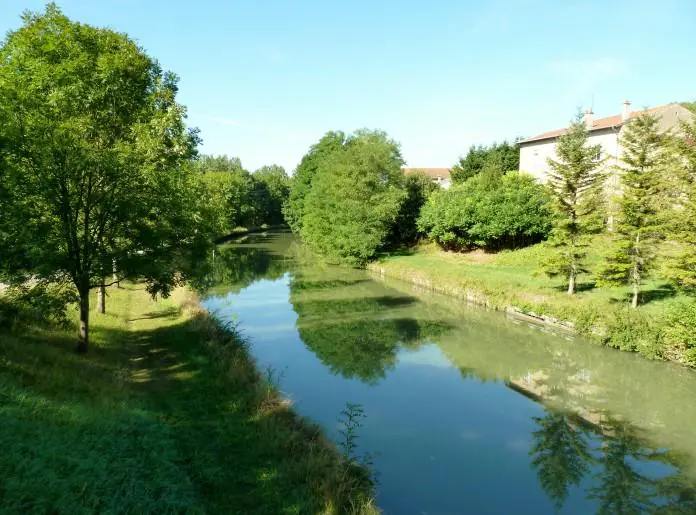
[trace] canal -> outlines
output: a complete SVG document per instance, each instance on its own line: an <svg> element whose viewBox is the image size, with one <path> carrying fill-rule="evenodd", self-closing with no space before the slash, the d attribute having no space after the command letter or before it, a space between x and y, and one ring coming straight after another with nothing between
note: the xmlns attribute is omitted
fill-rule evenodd
<svg viewBox="0 0 696 515"><path fill-rule="evenodd" d="M359 405L365 414L357 431L356 457L369 461L377 479L378 505L387 514L563 514L696 513L696 410L695 406L696 376L692 371L605 348L516 319L394 281L385 281L362 271L322 264L289 234L257 235L218 249L213 280L204 304L215 317L237 323L261 369L267 369L296 410L321 425L334 441L341 442L341 413L348 404Z"/></svg>

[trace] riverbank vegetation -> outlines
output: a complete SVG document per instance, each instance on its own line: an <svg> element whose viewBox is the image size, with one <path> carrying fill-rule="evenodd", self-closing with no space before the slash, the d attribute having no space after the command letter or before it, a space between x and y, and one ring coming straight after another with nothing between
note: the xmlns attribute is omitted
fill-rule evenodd
<svg viewBox="0 0 696 515"><path fill-rule="evenodd" d="M232 233L239 228L256 228L264 226L279 226L284 224L283 207L288 198L290 187L290 179L283 167L276 165L265 166L252 173L243 168L240 159L235 157L202 155L197 161L195 166L205 187L207 198L216 216L216 236L225 236Z"/></svg>
<svg viewBox="0 0 696 515"><path fill-rule="evenodd" d="M272 384L260 375L235 327L220 327L197 308L194 299L182 297L183 285L208 286L214 279L214 240L236 227L281 223L290 181L281 166L264 167L251 175L235 158L198 156L199 132L186 126L186 108L177 102L177 79L125 34L71 21L51 2L43 13L24 13L22 27L9 33L0 46L0 417L0 510L4 513L228 513L376 513L372 505L373 483L368 471L325 440L318 428L294 414ZM78 354L68 351L74 343L71 333L78 333ZM91 295L98 291L98 309L92 306Z"/></svg>
<svg viewBox="0 0 696 515"><path fill-rule="evenodd" d="M376 513L371 504L371 484L364 469L343 458L314 425L294 414L275 388L257 370L239 333L232 326L222 330L197 308L197 300L180 288L168 299L153 302L143 282L108 288L110 311L104 315L93 310L92 349L88 355L72 354L71 324L62 329L53 323L40 326L33 317L18 319L13 332L4 327L0 345L0 410L2 454L0 458L0 503L3 513L155 512L160 513Z"/></svg>

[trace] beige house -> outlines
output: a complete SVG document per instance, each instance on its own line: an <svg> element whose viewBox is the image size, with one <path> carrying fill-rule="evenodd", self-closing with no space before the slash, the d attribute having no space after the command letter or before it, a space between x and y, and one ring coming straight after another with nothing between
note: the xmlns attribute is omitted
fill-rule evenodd
<svg viewBox="0 0 696 515"><path fill-rule="evenodd" d="M420 173L429 176L433 182L446 189L451 186L451 180L450 169L446 168L402 168L402 171L406 176Z"/></svg>
<svg viewBox="0 0 696 515"><path fill-rule="evenodd" d="M632 111L630 102L624 101L622 113L613 116L595 119L591 110L586 111L584 116L589 135L588 144L601 146L601 153L596 159L606 159L604 166L609 167L617 164L622 152L620 141L621 132L627 121L642 114L644 110ZM532 174L542 182L546 182L550 170L548 159L557 159L555 151L556 139L565 133L566 129L562 128L540 134L519 142L520 148L520 170ZM677 127L680 121L691 119L694 115L679 103L671 103L659 107L649 108L648 112L659 117L661 130L668 130ZM615 182L616 178L612 179L609 184Z"/></svg>

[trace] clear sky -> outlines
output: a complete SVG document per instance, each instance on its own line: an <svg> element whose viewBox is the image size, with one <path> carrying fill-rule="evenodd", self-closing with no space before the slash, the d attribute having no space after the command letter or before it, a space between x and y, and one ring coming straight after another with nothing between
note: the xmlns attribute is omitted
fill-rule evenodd
<svg viewBox="0 0 696 515"><path fill-rule="evenodd" d="M246 169L277 162L291 171L311 144L329 129L350 131L363 127L383 129L402 144L402 152L409 166L451 166L471 145L531 135L565 125L578 109L593 104L596 117L618 114L626 98L637 108L696 98L696 0L511 0L507 1L421 0L61 0L57 3L70 18L128 33L166 68L180 75L180 101L189 107L189 123L202 129L203 152L239 156ZM43 9L44 0L0 0L0 32L19 27L21 11Z"/></svg>

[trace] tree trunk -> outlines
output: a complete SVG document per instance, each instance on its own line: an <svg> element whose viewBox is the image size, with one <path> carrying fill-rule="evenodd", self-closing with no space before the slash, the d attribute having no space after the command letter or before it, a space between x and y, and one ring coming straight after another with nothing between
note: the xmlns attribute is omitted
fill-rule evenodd
<svg viewBox="0 0 696 515"><path fill-rule="evenodd" d="M574 295L576 286L576 271L574 267L570 270L568 282L568 289L567 291L568 295Z"/></svg>
<svg viewBox="0 0 696 515"><path fill-rule="evenodd" d="M633 286L633 292L632 301L631 305L633 309L638 307L639 295L639 285L637 281L634 281Z"/></svg>
<svg viewBox="0 0 696 515"><path fill-rule="evenodd" d="M105 314L105 299L106 295L105 282L103 279L100 286L98 290L97 305L97 309L100 314Z"/></svg>
<svg viewBox="0 0 696 515"><path fill-rule="evenodd" d="M80 311L79 334L79 340L77 348L77 353L87 353L89 342L89 288L80 288Z"/></svg>
<svg viewBox="0 0 696 515"><path fill-rule="evenodd" d="M112 281L117 284L115 285L119 288L120 288L120 284L118 281L118 272L116 259L114 258L112 261Z"/></svg>

